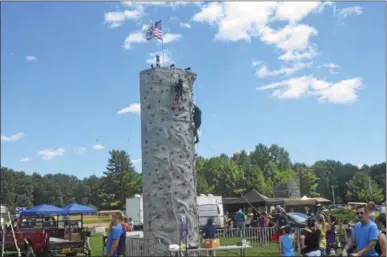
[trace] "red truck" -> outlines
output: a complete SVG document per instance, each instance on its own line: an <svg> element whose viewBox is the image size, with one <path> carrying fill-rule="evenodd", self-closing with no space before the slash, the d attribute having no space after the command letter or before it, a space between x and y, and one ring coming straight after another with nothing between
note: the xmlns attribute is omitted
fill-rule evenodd
<svg viewBox="0 0 387 257"><path fill-rule="evenodd" d="M0 231L0 242L2 246L4 237L4 249L6 252L11 251L16 251L15 242L14 237L18 247L23 254L23 255L28 257L39 256L45 257L56 256L62 254L68 256L76 256L79 252L89 257L90 255L90 250L85 245L85 236L82 230L78 231L62 221L63 226L60 226L54 217L22 217L14 226L15 238L9 225L4 231ZM81 232L79 233L71 233L73 232ZM3 235L5 232L5 238Z"/></svg>

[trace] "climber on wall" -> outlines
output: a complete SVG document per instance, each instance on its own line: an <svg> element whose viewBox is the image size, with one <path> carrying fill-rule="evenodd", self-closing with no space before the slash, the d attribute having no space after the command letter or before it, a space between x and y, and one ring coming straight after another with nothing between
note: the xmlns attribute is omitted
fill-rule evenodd
<svg viewBox="0 0 387 257"><path fill-rule="evenodd" d="M177 104L181 101L183 100L183 80L181 79L179 79L178 82L176 82L174 86L175 94L175 104Z"/></svg>
<svg viewBox="0 0 387 257"><path fill-rule="evenodd" d="M159 68L160 68L160 56L158 55L156 55L156 67Z"/></svg>
<svg viewBox="0 0 387 257"><path fill-rule="evenodd" d="M198 131L201 125L201 111L199 107L194 103L193 114L194 132L195 142L193 143L197 144L199 141L199 136Z"/></svg>

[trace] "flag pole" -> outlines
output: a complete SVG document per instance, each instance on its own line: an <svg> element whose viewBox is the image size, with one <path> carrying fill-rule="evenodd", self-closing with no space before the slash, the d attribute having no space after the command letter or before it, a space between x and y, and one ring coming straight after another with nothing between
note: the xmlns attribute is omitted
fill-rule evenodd
<svg viewBox="0 0 387 257"><path fill-rule="evenodd" d="M161 44L162 42L161 46L162 50L162 65L164 65L165 56L164 53L164 44L163 40L164 36L163 25L163 23L161 19L161 31L162 37L161 42L162 40Z"/></svg>

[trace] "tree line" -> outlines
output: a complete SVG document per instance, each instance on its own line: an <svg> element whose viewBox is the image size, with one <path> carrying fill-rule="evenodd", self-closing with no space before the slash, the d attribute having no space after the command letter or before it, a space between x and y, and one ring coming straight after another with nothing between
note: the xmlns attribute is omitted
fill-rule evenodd
<svg viewBox="0 0 387 257"><path fill-rule="evenodd" d="M379 203L385 200L386 184L386 162L369 166L358 167L352 164L333 160L318 161L309 166L303 163L291 163L287 149L274 144L270 146L258 144L252 152L242 151L229 156L223 154L219 156L208 158L200 157L196 158L196 178L198 194L206 194L221 195L225 197L238 197L242 194L254 189L270 197L284 197L289 193L287 185L292 181L299 182L300 194L310 197L320 196L331 200L334 194L336 202L359 201L372 200ZM0 202L13 210L17 207L29 207L44 203L62 206L75 202L90 205L100 209L123 209L125 205L125 199L142 191L142 175L136 172L130 157L126 151L120 150L112 150L102 177L92 176L82 179L67 174L52 174L42 175L35 173L30 175L20 171L15 171L9 168L1 167L1 189Z"/></svg>

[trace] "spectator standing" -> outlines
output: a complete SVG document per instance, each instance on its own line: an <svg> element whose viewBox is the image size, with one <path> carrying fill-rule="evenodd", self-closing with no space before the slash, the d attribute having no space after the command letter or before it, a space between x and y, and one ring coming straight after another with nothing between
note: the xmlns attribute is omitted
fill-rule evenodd
<svg viewBox="0 0 387 257"><path fill-rule="evenodd" d="M307 227L301 231L300 237L301 253L305 256L321 256L320 244L321 236L321 231L316 227L316 223L314 218L310 216L307 220Z"/></svg>
<svg viewBox="0 0 387 257"><path fill-rule="evenodd" d="M380 213L382 213L386 214L386 208L385 203L382 203L380 209Z"/></svg>
<svg viewBox="0 0 387 257"><path fill-rule="evenodd" d="M378 256L378 255L374 248L378 240L379 234L378 228L374 222L370 220L370 215L368 205L367 207L359 206L356 210L356 214L360 222L356 223L353 229L351 238L342 252L342 256L347 256L347 253L352 247L355 243L357 249L357 253L352 253L351 256Z"/></svg>
<svg viewBox="0 0 387 257"><path fill-rule="evenodd" d="M320 213L317 217L317 227L320 231L321 232L320 243L320 247L321 255L325 257L327 245L326 237L326 233L328 229L328 225L326 224L324 216L321 214Z"/></svg>
<svg viewBox="0 0 387 257"><path fill-rule="evenodd" d="M366 207L368 211L369 215L369 219L372 221L375 221L375 213L376 205L373 201L369 201L367 204L367 207Z"/></svg>
<svg viewBox="0 0 387 257"><path fill-rule="evenodd" d="M386 246L387 248L386 241L386 217L385 213L381 213L378 217L376 217L375 221L380 232L379 234L378 241L375 247L375 251L377 252L379 256L381 256L385 257L386 255Z"/></svg>
<svg viewBox="0 0 387 257"><path fill-rule="evenodd" d="M325 235L327 244L326 253L330 255L335 255L334 252L335 252L336 244L336 235L337 233L335 223L335 219L332 215L328 216L328 227Z"/></svg>
<svg viewBox="0 0 387 257"><path fill-rule="evenodd" d="M280 242L280 252L281 256L295 256L295 250L294 252L295 244L294 236L295 235L291 234L291 230L292 230L290 226L285 226L284 229L284 233L282 236L281 235L279 240Z"/></svg>
<svg viewBox="0 0 387 257"><path fill-rule="evenodd" d="M126 232L123 223L123 217L121 213L116 213L112 218L111 229L108 237L106 249L106 256L109 257L117 257L125 253L125 246Z"/></svg>

